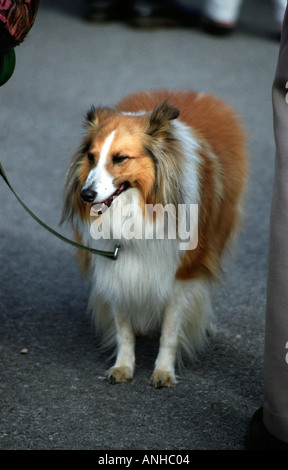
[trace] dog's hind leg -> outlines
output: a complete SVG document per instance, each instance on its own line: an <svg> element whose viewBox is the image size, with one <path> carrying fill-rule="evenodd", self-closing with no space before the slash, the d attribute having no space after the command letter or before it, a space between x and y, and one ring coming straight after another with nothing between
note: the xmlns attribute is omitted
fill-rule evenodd
<svg viewBox="0 0 288 470"><path fill-rule="evenodd" d="M126 382L132 379L134 371L135 363L135 337L133 329L131 324L130 319L118 312L114 312L114 317L116 330L117 350L117 354L116 361L113 367L110 368L108 372L108 381L111 383L117 383Z"/></svg>

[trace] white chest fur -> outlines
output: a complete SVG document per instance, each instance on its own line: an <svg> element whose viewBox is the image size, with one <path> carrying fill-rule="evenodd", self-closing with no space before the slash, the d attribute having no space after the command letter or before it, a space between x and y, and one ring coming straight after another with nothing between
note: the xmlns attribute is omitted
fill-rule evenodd
<svg viewBox="0 0 288 470"><path fill-rule="evenodd" d="M140 235L140 229L137 233L139 238L131 238L131 227L142 227L142 235L145 228L145 223L141 207L133 213L133 225L130 219L126 220L126 225L120 220L121 206L127 207L127 197L122 197L114 201L109 211L102 216L101 224L105 224L109 217L109 229L106 234L108 239L102 238L94 242L98 248L109 250L118 242L120 246L119 256L116 261L99 257L94 258L94 263L92 279L92 295L96 302L98 296L113 308L121 311L132 317L144 315L147 320L147 315L159 317L172 294L175 276L179 260L179 242L175 239L159 239L150 231L150 239ZM117 218L114 226L111 220L115 214ZM121 235L121 240L117 239L115 236Z"/></svg>

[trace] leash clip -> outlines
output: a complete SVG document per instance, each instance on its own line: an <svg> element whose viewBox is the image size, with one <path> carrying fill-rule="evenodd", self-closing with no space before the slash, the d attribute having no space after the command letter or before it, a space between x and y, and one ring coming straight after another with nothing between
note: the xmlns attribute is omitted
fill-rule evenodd
<svg viewBox="0 0 288 470"><path fill-rule="evenodd" d="M114 250L113 256L113 260L117 260L119 250L120 246L121 245L115 245Z"/></svg>

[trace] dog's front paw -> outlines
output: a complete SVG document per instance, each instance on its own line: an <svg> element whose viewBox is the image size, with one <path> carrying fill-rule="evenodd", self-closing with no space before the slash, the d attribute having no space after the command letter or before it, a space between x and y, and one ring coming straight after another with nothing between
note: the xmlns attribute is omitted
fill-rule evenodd
<svg viewBox="0 0 288 470"><path fill-rule="evenodd" d="M174 373L169 371L160 369L156 369L153 373L151 377L151 381L152 385L156 388L166 387L170 387L172 385L176 385L177 382Z"/></svg>
<svg viewBox="0 0 288 470"><path fill-rule="evenodd" d="M133 376L133 370L131 367L127 366L115 366L110 368L107 375L107 379L111 384L128 382L128 381L132 380Z"/></svg>

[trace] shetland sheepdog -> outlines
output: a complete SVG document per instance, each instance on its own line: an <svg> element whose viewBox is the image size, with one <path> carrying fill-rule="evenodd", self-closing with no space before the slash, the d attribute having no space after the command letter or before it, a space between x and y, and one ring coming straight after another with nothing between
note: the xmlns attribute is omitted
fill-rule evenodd
<svg viewBox="0 0 288 470"><path fill-rule="evenodd" d="M117 242L120 246L118 259L115 261L79 250L79 258L82 268L89 273L91 288L89 304L96 325L110 346L114 345L116 361L108 371L107 378L112 383L126 382L132 379L135 367L135 337L159 328L160 345L150 382L156 387L168 387L178 382L175 370L178 353L184 351L193 358L205 344L214 321L211 302L211 289L222 270L223 258L238 231L240 226L247 175L246 137L241 121L230 106L210 94L178 90L152 90L132 94L122 100L114 107L93 107L87 114L84 126L87 132L71 163L67 175L62 219L72 222L76 241L98 249L111 250Z"/></svg>

